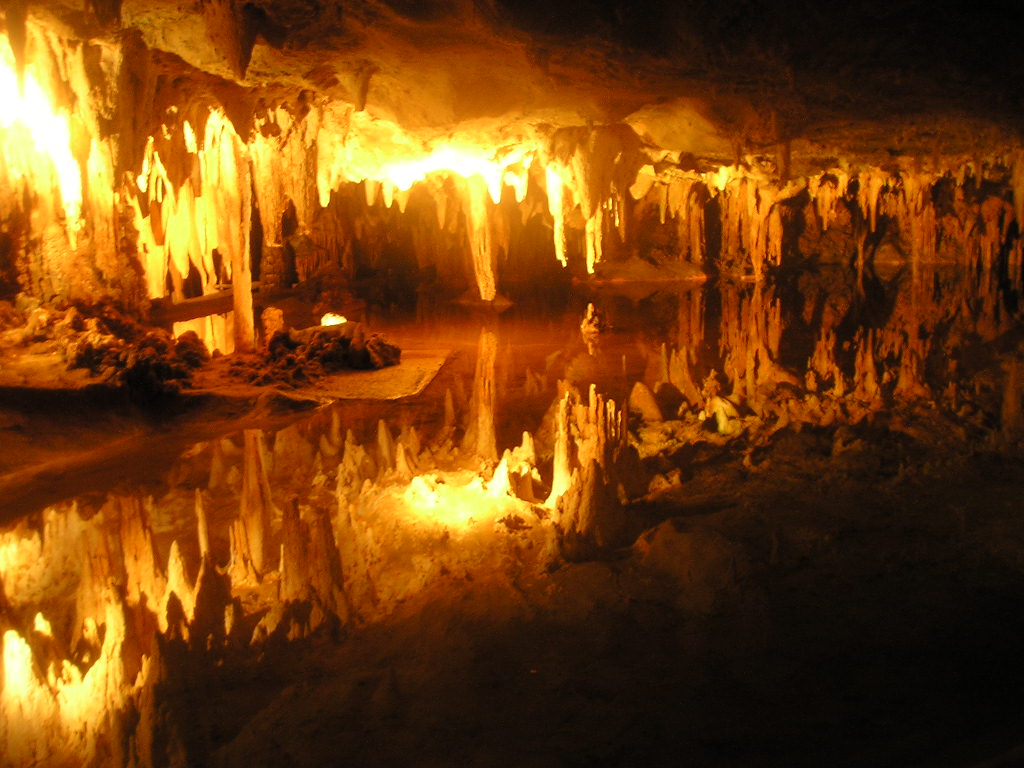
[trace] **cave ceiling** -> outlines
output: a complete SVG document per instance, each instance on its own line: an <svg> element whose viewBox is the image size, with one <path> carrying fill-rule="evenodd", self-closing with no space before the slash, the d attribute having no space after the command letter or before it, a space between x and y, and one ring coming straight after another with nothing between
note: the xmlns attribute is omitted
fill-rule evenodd
<svg viewBox="0 0 1024 768"><path fill-rule="evenodd" d="M250 130L259 110L283 104L298 112L313 102L343 119L355 112L394 123L425 142L460 131L497 146L542 128L626 122L654 146L689 153L695 163L721 164L788 146L794 166L825 167L839 160L883 164L895 158L927 158L1002 151L1015 144L1022 97L1021 58L1009 32L1007 3L955 4L940 9L919 0L859 3L855 7L805 1L780 4L759 2L662 4L653 2L437 2L289 0L99 0L42 2L6 2L6 23L15 49L19 23L31 15L72 37L101 46L107 41L141 40L148 54L146 65L180 87L177 100L212 98L222 103L237 129Z"/></svg>

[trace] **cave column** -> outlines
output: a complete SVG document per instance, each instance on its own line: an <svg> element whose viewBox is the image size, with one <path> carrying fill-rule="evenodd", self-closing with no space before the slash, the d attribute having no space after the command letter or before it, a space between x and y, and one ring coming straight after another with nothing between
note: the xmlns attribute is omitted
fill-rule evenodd
<svg viewBox="0 0 1024 768"><path fill-rule="evenodd" d="M252 191L249 164L242 156L243 150L240 141L235 140L236 166L239 170L240 208L241 223L238 247L231 248L232 268L232 284L235 350L241 352L251 352L254 347L255 332L252 287L251 256L251 235Z"/></svg>

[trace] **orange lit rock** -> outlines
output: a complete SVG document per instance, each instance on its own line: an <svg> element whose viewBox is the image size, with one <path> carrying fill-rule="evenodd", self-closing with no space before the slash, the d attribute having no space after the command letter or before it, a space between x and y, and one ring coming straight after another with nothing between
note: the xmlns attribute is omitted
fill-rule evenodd
<svg viewBox="0 0 1024 768"><path fill-rule="evenodd" d="M711 613L722 600L739 588L743 578L750 569L750 559L742 546L709 529L689 526L679 519L669 519L640 537L633 546L634 556L647 568L670 575L678 587L676 599L682 609L702 614Z"/></svg>
<svg viewBox="0 0 1024 768"><path fill-rule="evenodd" d="M267 459L262 432L258 430L245 430L244 435L242 482L239 515L231 527L231 575L233 583L250 583L262 577L270 568L270 521L273 505L267 473Z"/></svg>

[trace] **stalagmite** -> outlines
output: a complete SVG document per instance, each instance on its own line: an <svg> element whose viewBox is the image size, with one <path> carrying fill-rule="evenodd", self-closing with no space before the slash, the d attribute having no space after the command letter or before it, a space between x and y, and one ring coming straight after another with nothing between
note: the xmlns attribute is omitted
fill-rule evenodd
<svg viewBox="0 0 1024 768"><path fill-rule="evenodd" d="M841 171L829 171L817 177L813 177L808 180L808 189L814 202L815 209L822 232L828 231L836 216L837 204L846 193L849 180L848 175Z"/></svg>
<svg viewBox="0 0 1024 768"><path fill-rule="evenodd" d="M625 413L619 410L613 400L607 400L598 393L595 386L591 385L587 403L578 403L572 392L567 392L559 402L555 425L556 431L552 487L545 504L548 508L555 509L559 499L568 489L572 483L572 474L574 467L584 467L592 460L596 462L606 477L614 476L616 465L625 448L628 435L624 419Z"/></svg>
<svg viewBox="0 0 1024 768"><path fill-rule="evenodd" d="M553 475L550 493L545 502L545 506L551 509L555 508L559 499L568 489L571 483L571 467L569 462L570 436L569 432L570 394L566 393L560 400L556 414L555 425L556 434L554 449Z"/></svg>
<svg viewBox="0 0 1024 768"><path fill-rule="evenodd" d="M808 364L808 372L815 374L817 381L822 382L829 380L833 382L832 393L837 397L844 397L846 390L846 383L844 375L837 363L834 356L834 352L836 345L836 337L833 329L823 329L816 343L814 352Z"/></svg>
<svg viewBox="0 0 1024 768"><path fill-rule="evenodd" d="M513 449L506 449L487 489L496 496L508 493L531 503L539 503L538 494L541 480L537 465L536 452L533 437L529 432L524 432L521 444Z"/></svg>
<svg viewBox="0 0 1024 768"><path fill-rule="evenodd" d="M349 493L339 473L339 480L337 488L338 512L334 522L336 529L334 539L337 543L341 566L342 582L348 605L355 616L370 610L377 602L376 586L371 571L371 564L377 557L377 548L372 528L356 511L355 506L349 502Z"/></svg>
<svg viewBox="0 0 1024 768"><path fill-rule="evenodd" d="M673 350L668 365L669 380L683 395L691 406L700 403L699 391L690 372L690 366L687 360L688 356L687 352L682 350Z"/></svg>
<svg viewBox="0 0 1024 768"><path fill-rule="evenodd" d="M212 491L223 487L226 482L228 471L228 467L225 458L223 441L215 439L211 443L211 456L209 478L207 484L207 488Z"/></svg>
<svg viewBox="0 0 1024 768"><path fill-rule="evenodd" d="M173 540L169 556L167 570L167 581L165 593L162 597L161 608L158 615L161 632L168 632L168 625L172 618L169 613L173 595L176 600L185 620L189 623L193 622L195 611L195 597L193 589L194 585L188 578L186 565L179 546L177 540Z"/></svg>
<svg viewBox="0 0 1024 768"><path fill-rule="evenodd" d="M410 453L403 443L398 443L396 452L395 467L397 474L404 479L410 479L416 474L415 467L415 460L410 457Z"/></svg>
<svg viewBox="0 0 1024 768"><path fill-rule="evenodd" d="M639 415L646 421L661 421L663 417L660 409L654 395L648 387L641 382L636 382L631 390L629 398L629 410Z"/></svg>
<svg viewBox="0 0 1024 768"><path fill-rule="evenodd" d="M409 457L414 460L420 455L423 448L419 434L414 426L408 425L402 429L397 442L404 446Z"/></svg>
<svg viewBox="0 0 1024 768"><path fill-rule="evenodd" d="M605 473L595 458L590 460L574 472L568 489L558 502L559 524L562 533L561 548L565 557L570 560L589 559L619 543L625 524L625 514L605 479Z"/></svg>

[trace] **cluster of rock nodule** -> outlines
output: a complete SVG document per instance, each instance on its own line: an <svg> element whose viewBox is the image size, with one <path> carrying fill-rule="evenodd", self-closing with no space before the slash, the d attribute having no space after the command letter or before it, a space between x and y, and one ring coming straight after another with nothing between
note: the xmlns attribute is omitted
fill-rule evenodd
<svg viewBox="0 0 1024 768"><path fill-rule="evenodd" d="M112 303L56 307L22 296L17 303L1 302L0 310L0 344L8 353L57 354L69 370L83 369L104 382L122 387L133 397L145 401L175 393L191 384L193 372L211 357L204 343L194 332L188 331L177 337L162 329L143 327L131 316Z"/></svg>
<svg viewBox="0 0 1024 768"><path fill-rule="evenodd" d="M376 369L398 364L401 356L400 348L386 340L383 335L374 333L367 336L362 323L347 322L336 325L312 327L300 330L291 329L274 331L268 340L264 350L255 358L240 358L232 362L231 374L258 385L279 384L295 387L306 385L325 375L347 369L361 370Z"/></svg>

